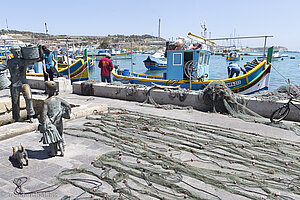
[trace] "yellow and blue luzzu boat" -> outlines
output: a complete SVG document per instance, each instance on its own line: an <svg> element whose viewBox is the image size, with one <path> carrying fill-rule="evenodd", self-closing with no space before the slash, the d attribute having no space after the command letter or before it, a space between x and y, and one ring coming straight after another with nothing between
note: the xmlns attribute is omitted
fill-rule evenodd
<svg viewBox="0 0 300 200"><path fill-rule="evenodd" d="M231 54L227 55L226 60L230 62L231 61L240 61L241 55L242 54L230 53Z"/></svg>
<svg viewBox="0 0 300 200"><path fill-rule="evenodd" d="M167 69L167 63L162 61L159 62L155 60L150 58L150 56L148 56L146 60L143 61L146 68L150 70L163 70Z"/></svg>
<svg viewBox="0 0 300 200"><path fill-rule="evenodd" d="M77 81L81 81L88 80L89 78L89 70L95 69L94 68L95 63L91 58L87 58L87 60L81 59L77 60L76 62L69 66L70 70L70 74L71 82ZM58 76L63 77L61 76L68 77L69 72L68 67L65 67L58 70ZM43 76L43 73L28 73L25 75L30 76Z"/></svg>
<svg viewBox="0 0 300 200"><path fill-rule="evenodd" d="M211 81L224 81L227 86L234 92L244 94L250 94L264 90L267 90L269 86L269 80L271 65L265 60L259 63L253 68L245 74L237 77L220 79L209 79L209 64L211 51L203 46L202 50L167 50L167 71L161 76L156 76L131 72L127 70L122 71L114 69L112 73L115 81L120 81L124 83L141 84L151 86L155 83L155 84L167 86L180 86L181 88L185 88L193 90L203 90Z"/></svg>

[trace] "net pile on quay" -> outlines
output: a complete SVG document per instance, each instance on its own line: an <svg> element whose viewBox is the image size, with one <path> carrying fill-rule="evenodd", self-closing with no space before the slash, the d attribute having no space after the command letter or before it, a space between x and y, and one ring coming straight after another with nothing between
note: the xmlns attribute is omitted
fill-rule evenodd
<svg viewBox="0 0 300 200"><path fill-rule="evenodd" d="M212 125L156 116L123 110L111 110L107 113L87 117L87 121L82 128L67 128L64 133L76 137L81 137L96 141L100 148L110 147L115 150L104 153L91 162L92 169L76 168L62 171L57 177L60 182L66 184L71 184L75 187L82 189L84 193L90 195L89 198L120 199L222 199L232 199L300 199L300 160L299 156L300 144L292 141L267 137L257 133L231 129ZM75 181L78 177L101 182L101 185L90 185Z"/></svg>

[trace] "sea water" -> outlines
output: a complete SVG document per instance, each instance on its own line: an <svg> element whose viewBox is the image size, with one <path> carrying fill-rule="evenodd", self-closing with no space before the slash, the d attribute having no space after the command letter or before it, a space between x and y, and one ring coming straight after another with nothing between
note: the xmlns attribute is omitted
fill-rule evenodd
<svg viewBox="0 0 300 200"><path fill-rule="evenodd" d="M270 79L269 90L273 91L283 85L287 85L287 79L290 79L291 83L298 85L300 85L300 73L299 75L300 67L300 53L289 53L287 57L282 58L277 61L273 61L271 70ZM129 69L129 70L133 69L134 72L146 74L162 76L162 74L167 70L148 70L145 66L143 62L150 55L144 54L133 54L133 58L131 62L130 56L128 59L119 59L116 57L112 58L114 66L116 65L120 68ZM226 61L226 57L218 55L212 55L210 62L210 73L209 78L228 78L227 70L227 66L230 64ZM99 60L97 60L95 64L95 69L90 72L90 79L100 81L100 71L98 65ZM235 62L242 66L247 62L251 62L255 57L251 56L242 56L240 61ZM295 57L295 59L290 59L291 56Z"/></svg>

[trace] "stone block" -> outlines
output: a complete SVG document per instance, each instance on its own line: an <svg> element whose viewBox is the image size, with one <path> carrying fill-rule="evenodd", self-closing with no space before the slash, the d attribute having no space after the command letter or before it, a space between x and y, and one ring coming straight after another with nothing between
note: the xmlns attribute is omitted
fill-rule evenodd
<svg viewBox="0 0 300 200"><path fill-rule="evenodd" d="M55 83L56 81L57 87L57 91L62 92L70 92L72 91L72 87L71 82L70 80L63 77L57 77L59 78L54 78ZM32 89L36 89L45 90L44 78L42 77L37 77L27 76L27 79L29 84Z"/></svg>
<svg viewBox="0 0 300 200"><path fill-rule="evenodd" d="M81 94L81 83L85 81L77 81L79 82L74 82L72 85L73 89L73 93L76 94L82 95Z"/></svg>

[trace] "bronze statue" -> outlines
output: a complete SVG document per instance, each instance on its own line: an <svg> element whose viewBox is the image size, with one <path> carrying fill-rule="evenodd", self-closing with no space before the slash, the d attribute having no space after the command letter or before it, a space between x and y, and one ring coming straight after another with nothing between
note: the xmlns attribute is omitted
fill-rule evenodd
<svg viewBox="0 0 300 200"><path fill-rule="evenodd" d="M41 114L39 118L40 123L39 128L40 132L43 133L41 140L45 144L49 144L50 148L49 156L53 156L57 155L58 149L61 153L61 156L64 156L65 142L63 134L63 123L62 118L70 119L71 108L70 104L64 100L58 97L54 96L56 92L56 83L52 81L46 81L45 83L46 89L47 94L48 92L48 98L44 102L44 106Z"/></svg>
<svg viewBox="0 0 300 200"><path fill-rule="evenodd" d="M13 148L13 155L8 157L11 162L14 160L18 161L18 165L19 163L21 170L25 164L25 166L28 166L28 158L27 153L22 144L19 145L21 146L15 146L11 147Z"/></svg>
<svg viewBox="0 0 300 200"><path fill-rule="evenodd" d="M31 90L26 79L26 76L27 66L33 64L39 60L27 60L21 59L21 48L19 47L15 47L10 49L10 50L14 57L13 58L8 60L7 63L7 67L9 70L11 78L11 85L10 87L12 103L12 112L13 118L16 122L20 120L20 93L21 91L23 95L26 102L26 105L27 115L30 121L31 122L32 122L34 114L35 114L33 107Z"/></svg>

